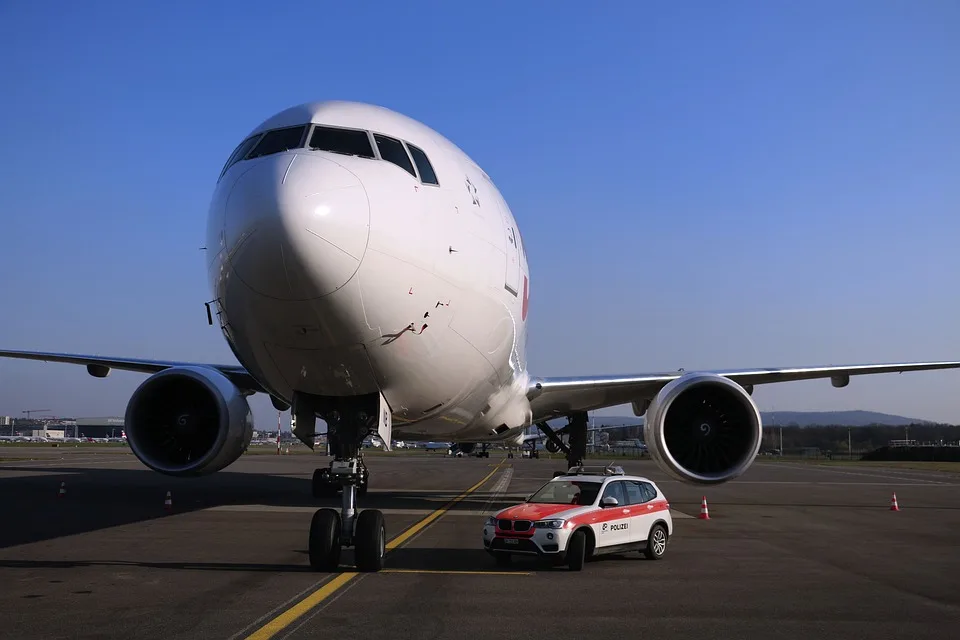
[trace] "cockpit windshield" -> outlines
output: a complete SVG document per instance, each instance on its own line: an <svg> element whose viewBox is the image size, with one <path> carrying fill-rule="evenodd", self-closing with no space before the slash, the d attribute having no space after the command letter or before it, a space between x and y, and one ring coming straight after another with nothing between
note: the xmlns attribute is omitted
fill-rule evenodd
<svg viewBox="0 0 960 640"><path fill-rule="evenodd" d="M602 482L579 480L568 481L564 480L550 481L528 499L530 503L587 505L594 503L602 485Z"/></svg>
<svg viewBox="0 0 960 640"><path fill-rule="evenodd" d="M307 146L312 149L373 159L375 156L367 131L337 128L317 125L314 129Z"/></svg>
<svg viewBox="0 0 960 640"><path fill-rule="evenodd" d="M282 152L300 147L306 125L291 127L274 130L268 132L264 135L256 146L245 159L251 159Z"/></svg>

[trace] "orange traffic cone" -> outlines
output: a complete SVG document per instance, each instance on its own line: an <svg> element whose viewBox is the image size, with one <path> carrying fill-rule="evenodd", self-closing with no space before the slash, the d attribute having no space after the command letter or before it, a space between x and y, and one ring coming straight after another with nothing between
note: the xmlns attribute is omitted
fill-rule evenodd
<svg viewBox="0 0 960 640"><path fill-rule="evenodd" d="M898 505L896 494L894 491L891 498L891 502L890 509L892 511L899 511L900 509Z"/></svg>
<svg viewBox="0 0 960 640"><path fill-rule="evenodd" d="M710 519L706 498L707 497L703 496L701 506L701 510L698 519L702 519L706 520Z"/></svg>
<svg viewBox="0 0 960 640"><path fill-rule="evenodd" d="M62 498L65 497L66 493L65 483L66 482L62 481L59 490L58 494L58 498Z"/></svg>
<svg viewBox="0 0 960 640"><path fill-rule="evenodd" d="M168 489L165 499L164 504L164 508L168 511L172 510L172 500L171 493Z"/></svg>

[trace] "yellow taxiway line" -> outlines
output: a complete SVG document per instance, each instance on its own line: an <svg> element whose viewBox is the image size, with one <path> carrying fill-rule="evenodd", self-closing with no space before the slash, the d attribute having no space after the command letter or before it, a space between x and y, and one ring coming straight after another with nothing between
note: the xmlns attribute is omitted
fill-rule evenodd
<svg viewBox="0 0 960 640"><path fill-rule="evenodd" d="M246 638L246 640L268 640L289 626L299 618L328 598L360 574L359 572L342 572L297 603L272 619ZM503 465L502 460L490 473L477 483L453 499L445 506L431 513L390 541L385 545L388 551L398 547L438 519L451 508L484 485ZM398 573L399 569L390 572Z"/></svg>

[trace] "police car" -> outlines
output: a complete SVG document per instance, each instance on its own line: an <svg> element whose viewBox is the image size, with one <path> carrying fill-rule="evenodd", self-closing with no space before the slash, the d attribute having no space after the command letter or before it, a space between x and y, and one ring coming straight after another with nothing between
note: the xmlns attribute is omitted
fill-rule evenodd
<svg viewBox="0 0 960 640"><path fill-rule="evenodd" d="M668 541L673 532L673 524L668 501L656 484L647 478L625 475L621 467L576 467L553 478L521 504L502 510L486 520L482 533L484 549L495 557L499 565L508 565L513 555L528 555L550 558L574 571L581 570L585 559L603 554L640 551L649 559L659 559L664 555Z"/></svg>

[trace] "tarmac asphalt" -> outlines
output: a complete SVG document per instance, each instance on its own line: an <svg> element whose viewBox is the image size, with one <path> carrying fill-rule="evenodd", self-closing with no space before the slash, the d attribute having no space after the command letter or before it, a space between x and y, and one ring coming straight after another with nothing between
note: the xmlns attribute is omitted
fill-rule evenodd
<svg viewBox="0 0 960 640"><path fill-rule="evenodd" d="M660 484L674 508L675 534L662 561L652 562L634 553L600 559L576 573L529 560L504 571L482 550L480 531L485 514L520 500L563 466L559 460L449 458L440 453L370 456L371 491L359 507L383 509L393 547L380 574L354 574L350 551L344 553L342 574L311 572L305 550L312 511L325 503L310 497L310 478L315 467L326 465L323 455L249 455L206 479L171 479L149 471L124 449L4 449L0 450L0 635L21 639L132 637L173 638L455 638L522 634L530 639L651 637L742 638L951 638L960 622L960 476L943 473L766 461L762 458L739 480L706 489L670 480L650 461L620 461L628 473L644 474ZM702 495L707 498L710 520L696 519ZM164 510L165 492L171 491L172 510ZM889 511L894 490L901 510ZM67 495L57 497L62 481Z"/></svg>

